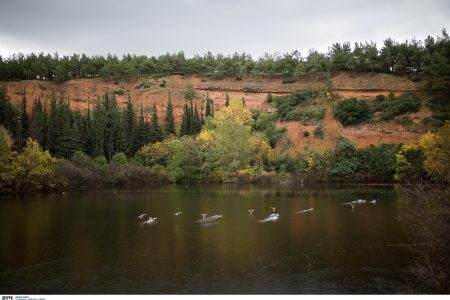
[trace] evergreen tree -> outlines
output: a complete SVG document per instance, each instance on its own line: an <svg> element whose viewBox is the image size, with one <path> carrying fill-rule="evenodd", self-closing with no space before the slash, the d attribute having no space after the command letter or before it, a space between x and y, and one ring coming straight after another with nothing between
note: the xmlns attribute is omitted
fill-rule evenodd
<svg viewBox="0 0 450 300"><path fill-rule="evenodd" d="M195 96L195 91L191 82L190 82L186 85L185 94L185 99L189 101L192 101Z"/></svg>
<svg viewBox="0 0 450 300"><path fill-rule="evenodd" d="M193 131L190 133L195 134L196 134L200 133L202 126L202 124L200 116L198 112L196 104L194 106L194 112L192 117Z"/></svg>
<svg viewBox="0 0 450 300"><path fill-rule="evenodd" d="M70 158L73 156L74 152L81 149L81 134L79 120L79 116L75 116L80 112L75 112L73 116L71 121L64 122L63 126L60 130L60 134L58 150L57 154L59 157Z"/></svg>
<svg viewBox="0 0 450 300"><path fill-rule="evenodd" d="M30 136L34 139L41 145L45 146L44 136L45 134L45 121L46 123L43 107L40 98L36 98L33 104L30 121Z"/></svg>
<svg viewBox="0 0 450 300"><path fill-rule="evenodd" d="M105 111L105 115L104 132L104 142L105 140L104 149L104 154L108 161L112 159L114 143L114 119L115 101L114 96L110 98L108 90L103 97L103 107Z"/></svg>
<svg viewBox="0 0 450 300"><path fill-rule="evenodd" d="M165 121L165 133L167 136L171 134L176 135L175 125L173 111L173 107L171 101L170 92L166 110Z"/></svg>
<svg viewBox="0 0 450 300"><path fill-rule="evenodd" d="M203 110L204 112L203 106L203 102L201 102L200 113L200 117L201 125L203 125L205 121L204 115Z"/></svg>
<svg viewBox="0 0 450 300"><path fill-rule="evenodd" d="M150 129L148 123L145 121L143 109L143 105L141 103L141 107L140 114L138 122L134 141L134 146L135 152L141 148L141 147L149 142L149 133Z"/></svg>
<svg viewBox="0 0 450 300"><path fill-rule="evenodd" d="M189 104L189 114L188 133L189 135L194 133L194 112L193 101L191 100Z"/></svg>
<svg viewBox="0 0 450 300"><path fill-rule="evenodd" d="M25 145L26 140L29 136L29 118L28 114L26 110L26 104L25 89L23 92L22 100L20 108L19 120L18 124L17 145L18 150L20 153Z"/></svg>
<svg viewBox="0 0 450 300"><path fill-rule="evenodd" d="M57 123L58 137L56 145L56 152L57 156L69 158L72 152L71 148L74 146L71 144L72 134L72 113L70 109L70 105L69 100L66 101L63 93L61 93L61 96L57 106Z"/></svg>
<svg viewBox="0 0 450 300"><path fill-rule="evenodd" d="M0 88L0 125L1 125L12 134L14 134L17 128L18 112L15 106L14 106L10 103L9 98L6 92L3 88Z"/></svg>
<svg viewBox="0 0 450 300"><path fill-rule="evenodd" d="M58 113L57 102L56 97L54 91L52 91L52 96L50 104L50 110L47 122L47 129L48 127L47 136L47 143L46 147L52 154L56 154L57 145L58 141Z"/></svg>
<svg viewBox="0 0 450 300"><path fill-rule="evenodd" d="M93 111L92 122L92 139L93 143L92 148L92 156L94 157L104 155L103 149L104 151L104 126L106 119L106 113L101 103L98 99Z"/></svg>
<svg viewBox="0 0 450 300"><path fill-rule="evenodd" d="M121 153L126 153L127 150L128 152L127 134L126 127L125 118L123 118L123 114L125 114L125 111L122 111L122 112L118 110L116 114L115 123L114 147L114 154Z"/></svg>
<svg viewBox="0 0 450 300"><path fill-rule="evenodd" d="M183 111L182 119L180 131L180 136L189 135L190 131L189 132L190 122L190 117L189 108L187 102L186 102L184 106Z"/></svg>
<svg viewBox="0 0 450 300"><path fill-rule="evenodd" d="M228 93L226 93L226 98L225 105L226 107L230 105L229 104L230 99Z"/></svg>
<svg viewBox="0 0 450 300"><path fill-rule="evenodd" d="M126 127L125 134L127 147L126 152L129 158L130 157L134 156L135 152L134 151L134 138L136 126L136 117L131 100L130 96L128 96L128 100L126 108L124 115L125 119L125 129Z"/></svg>
<svg viewBox="0 0 450 300"><path fill-rule="evenodd" d="M213 116L212 111L211 105L211 101L208 94L207 95L206 103L205 118L209 116Z"/></svg>
<svg viewBox="0 0 450 300"><path fill-rule="evenodd" d="M83 144L82 139L83 141L82 132L82 126L83 121L82 119L81 112L80 111L76 111L75 113L74 111L71 127L71 151L73 151L70 156L71 158L75 151L79 151L83 150Z"/></svg>
<svg viewBox="0 0 450 300"><path fill-rule="evenodd" d="M93 156L93 151L95 142L93 139L94 136L92 124L92 120L89 102L89 99L88 102L88 107L87 112L83 120L82 135L84 138L83 146L83 150L87 155L92 156Z"/></svg>
<svg viewBox="0 0 450 300"><path fill-rule="evenodd" d="M155 102L153 105L151 121L151 133L150 142L152 143L160 141L162 141L164 138L163 134L162 129L159 124L157 110Z"/></svg>
<svg viewBox="0 0 450 300"><path fill-rule="evenodd" d="M47 105L45 105L43 106L42 119L42 126L41 130L42 140L42 147L46 149L48 149L44 147L48 144L48 116Z"/></svg>

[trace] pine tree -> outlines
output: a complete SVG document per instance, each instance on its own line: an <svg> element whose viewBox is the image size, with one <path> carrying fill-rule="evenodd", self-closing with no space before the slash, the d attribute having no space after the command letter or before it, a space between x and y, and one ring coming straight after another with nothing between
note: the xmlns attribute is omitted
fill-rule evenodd
<svg viewBox="0 0 450 300"><path fill-rule="evenodd" d="M141 103L141 108L135 136L134 141L134 148L135 152L138 151L141 147L149 142L149 135L150 127L146 121L145 121L143 109L143 105Z"/></svg>
<svg viewBox="0 0 450 300"><path fill-rule="evenodd" d="M18 132L17 136L18 138L17 142L18 150L20 153L25 145L26 140L29 136L29 118L28 114L26 110L26 102L25 91L24 89L20 110L18 128Z"/></svg>
<svg viewBox="0 0 450 300"><path fill-rule="evenodd" d="M71 126L70 122L66 122L62 124L62 125L59 129L59 136L57 148L57 153L56 153L58 157L70 158L73 154L74 150L73 148L72 137L72 133Z"/></svg>
<svg viewBox="0 0 450 300"><path fill-rule="evenodd" d="M190 120L190 116L189 109L187 102L186 102L184 106L183 111L182 119L180 131L180 136L189 135Z"/></svg>
<svg viewBox="0 0 450 300"><path fill-rule="evenodd" d="M72 150L73 146L71 142L72 138L72 113L70 109L70 105L69 100L66 101L62 92L59 102L58 100L57 113L57 119L58 137L56 145L56 152L57 156L69 158L73 154Z"/></svg>
<svg viewBox="0 0 450 300"><path fill-rule="evenodd" d="M266 100L268 104L269 102L269 104L273 102L273 97L271 93L268 93Z"/></svg>
<svg viewBox="0 0 450 300"><path fill-rule="evenodd" d="M230 101L228 93L226 93L226 98L225 105L226 107L229 106L229 101Z"/></svg>
<svg viewBox="0 0 450 300"><path fill-rule="evenodd" d="M159 124L157 110L155 102L153 105L151 121L151 133L150 142L153 143L158 141L162 141L164 138L162 130Z"/></svg>
<svg viewBox="0 0 450 300"><path fill-rule="evenodd" d="M202 126L205 122L205 120L203 110L204 110L203 107L203 102L201 102L200 113L200 118L201 124Z"/></svg>
<svg viewBox="0 0 450 300"><path fill-rule="evenodd" d="M89 156L93 156L94 152L94 147L95 141L93 140L94 136L94 134L92 124L92 120L89 102L89 99L88 101L88 107L86 115L83 122L82 136L84 139L83 147L83 151Z"/></svg>
<svg viewBox="0 0 450 300"><path fill-rule="evenodd" d="M0 124L10 133L15 137L17 129L18 113L16 106L12 105L8 96L4 88L0 88Z"/></svg>
<svg viewBox="0 0 450 300"><path fill-rule="evenodd" d="M30 121L30 136L34 139L41 145L45 147L44 139L45 121L45 117L42 104L40 98L36 98L33 104Z"/></svg>
<svg viewBox="0 0 450 300"><path fill-rule="evenodd" d="M47 129L48 127L47 136L47 143L46 147L52 154L56 154L58 139L58 111L57 102L54 90L52 92L52 96L50 104L50 111L47 122Z"/></svg>
<svg viewBox="0 0 450 300"><path fill-rule="evenodd" d="M127 133L125 119L123 116L125 113L125 111L120 111L118 110L116 114L117 115L115 121L115 129L116 131L114 137L114 148L115 154L120 152L125 154L128 150Z"/></svg>
<svg viewBox="0 0 450 300"><path fill-rule="evenodd" d="M106 115L104 130L104 138L105 142L104 147L104 154L108 161L112 159L114 144L114 117L115 101L114 97L109 98L109 94L107 90L103 98L103 104Z"/></svg>
<svg viewBox="0 0 450 300"><path fill-rule="evenodd" d="M212 116L211 101L208 94L207 93L206 105L205 118L209 116Z"/></svg>
<svg viewBox="0 0 450 300"><path fill-rule="evenodd" d="M100 155L104 155L103 148L104 150L104 126L106 118L106 113L101 103L98 99L93 111L92 122L92 139L93 143L92 148L92 156L95 157Z"/></svg>
<svg viewBox="0 0 450 300"><path fill-rule="evenodd" d="M129 96L124 116L125 118L125 124L126 130L125 132L127 148L126 150L126 154L130 157L134 156L135 152L134 151L134 138L136 127L136 117L131 100L130 96Z"/></svg>
<svg viewBox="0 0 450 300"><path fill-rule="evenodd" d="M174 121L173 108L171 101L170 92L166 110L165 121L165 133L167 136L172 134L175 135L176 135L175 123Z"/></svg>
<svg viewBox="0 0 450 300"><path fill-rule="evenodd" d="M43 107L42 120L42 130L41 128L42 136L42 148L45 148L47 151L48 149L44 147L48 144L48 116L47 105L44 105Z"/></svg>
<svg viewBox="0 0 450 300"><path fill-rule="evenodd" d="M192 130L191 134L196 134L200 133L202 126L202 124L200 116L198 112L196 104L195 103L193 117L192 116L193 132Z"/></svg>

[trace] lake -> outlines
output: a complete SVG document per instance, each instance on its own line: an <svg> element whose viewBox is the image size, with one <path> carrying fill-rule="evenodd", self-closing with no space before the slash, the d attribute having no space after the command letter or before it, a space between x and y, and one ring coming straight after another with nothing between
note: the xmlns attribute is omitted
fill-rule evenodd
<svg viewBox="0 0 450 300"><path fill-rule="evenodd" d="M396 186L357 185L345 186L333 185L307 186L294 189L274 188L255 185L248 186L201 184L195 185L170 185L142 190L112 190L7 196L0 197L0 292L12 294L293 294L364 294L397 293L409 261L406 244L407 238L396 216L396 203L399 196ZM215 222L197 223L203 214L224 216ZM257 222L272 214L272 207L276 207L279 218L276 222ZM376 204L341 205L358 199L376 200ZM148 218L138 219L139 214L158 218L154 224L141 224ZM301 213L295 213L310 208L314 210ZM177 211L184 212L175 217ZM252 215L248 209L255 209Z"/></svg>

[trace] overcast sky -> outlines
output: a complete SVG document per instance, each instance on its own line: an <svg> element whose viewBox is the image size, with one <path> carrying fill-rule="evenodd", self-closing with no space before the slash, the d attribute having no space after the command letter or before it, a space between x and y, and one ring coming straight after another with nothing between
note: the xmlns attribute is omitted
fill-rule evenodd
<svg viewBox="0 0 450 300"><path fill-rule="evenodd" d="M90 55L111 53L119 55L127 53L153 55L183 51L189 57L207 52L228 54L245 51L256 58L266 53L285 52L299 49L304 57L312 47L324 53L333 42L376 41L379 47L384 38L391 37L398 41L415 38L422 40L428 35L437 36L445 26L450 32L450 0L372 0L368 1L330 0L297 1L293 0L262 0L258 1L218 0L110 0L106 1L84 0L41 0L37 1L9 0L0 0L0 55L6 57L13 53L47 52L64 54L83 53Z"/></svg>

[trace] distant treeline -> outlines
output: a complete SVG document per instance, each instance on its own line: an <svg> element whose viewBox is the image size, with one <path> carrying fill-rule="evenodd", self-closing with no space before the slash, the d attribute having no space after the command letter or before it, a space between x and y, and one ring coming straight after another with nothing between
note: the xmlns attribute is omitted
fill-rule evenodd
<svg viewBox="0 0 450 300"><path fill-rule="evenodd" d="M255 61L248 53L237 53L227 56L220 54L215 55L209 52L203 56L197 55L191 58L186 58L183 52L158 56L134 55L127 54L120 58L116 55L92 56L74 54L70 56L60 56L56 53L52 55L43 53L37 54L14 54L7 58L0 57L0 81L32 79L65 81L70 79L100 77L125 76L137 76L157 74L213 74L217 76L234 76L239 79L252 74L281 75L287 78L320 72L340 71L373 72L391 73L401 75L407 75L413 79L443 78L447 80L450 78L450 39L444 28L441 35L436 38L429 36L423 41L413 39L400 43L389 38L384 41L380 50L374 42L356 43L352 46L349 42L332 44L327 53L321 53L312 49L305 58L298 51L282 54L266 54Z"/></svg>

